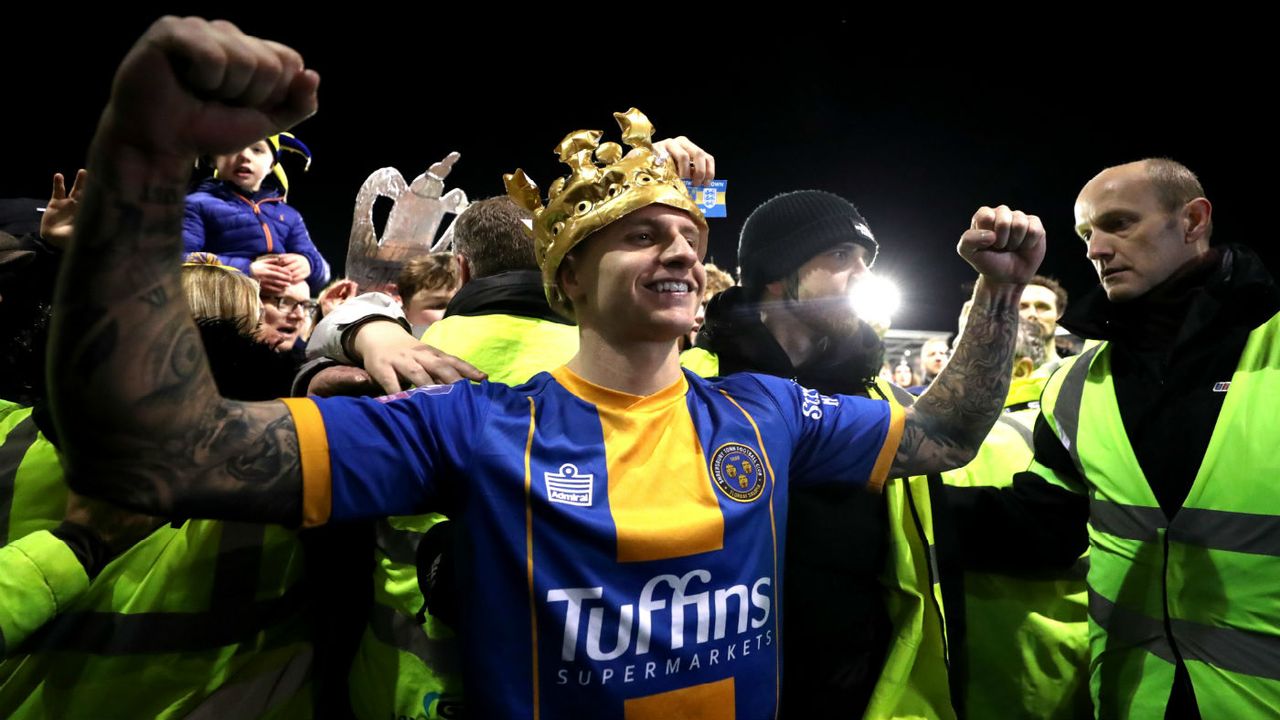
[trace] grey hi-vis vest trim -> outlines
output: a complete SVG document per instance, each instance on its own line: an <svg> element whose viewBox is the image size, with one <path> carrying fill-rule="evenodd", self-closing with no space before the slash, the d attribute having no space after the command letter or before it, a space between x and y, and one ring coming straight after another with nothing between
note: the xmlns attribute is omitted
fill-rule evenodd
<svg viewBox="0 0 1280 720"><path fill-rule="evenodd" d="M122 655L150 653L196 652L246 641L264 629L280 623L300 610L305 599L302 584L296 584L280 596L255 601L265 526L251 523L225 522L222 527L208 609L200 612L158 612L124 613L97 611L73 611L61 614L27 640L24 649L31 652L65 651L107 655Z"/></svg>
<svg viewBox="0 0 1280 720"><path fill-rule="evenodd" d="M29 415L13 427L0 445L0 546L7 544L16 478L18 471L27 452L36 439L39 430L32 417Z"/></svg>

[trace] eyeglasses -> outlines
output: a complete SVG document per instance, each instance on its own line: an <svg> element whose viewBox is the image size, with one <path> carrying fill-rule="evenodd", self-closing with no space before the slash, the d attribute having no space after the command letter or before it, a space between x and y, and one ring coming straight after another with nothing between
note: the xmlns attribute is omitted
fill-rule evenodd
<svg viewBox="0 0 1280 720"><path fill-rule="evenodd" d="M262 298L263 302L270 304L287 314L291 313L294 309L300 309L304 315L313 311L317 307L316 303L310 300L296 300L283 296L268 296Z"/></svg>

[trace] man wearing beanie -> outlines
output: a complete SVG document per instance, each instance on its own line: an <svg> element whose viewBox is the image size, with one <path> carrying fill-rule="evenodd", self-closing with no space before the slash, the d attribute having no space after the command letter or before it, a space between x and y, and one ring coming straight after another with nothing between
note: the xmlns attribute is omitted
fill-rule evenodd
<svg viewBox="0 0 1280 720"><path fill-rule="evenodd" d="M787 641L784 646L783 716L790 717L952 716L945 652L946 625L941 618L936 576L916 570L926 563L934 539L926 480L890 479L883 497L826 488L793 489L787 543L784 601ZM883 343L867 323L861 323L848 300L848 290L869 272L879 247L865 219L849 201L829 192L806 190L780 194L755 209L742 228L738 252L742 284L711 300L696 348L684 354L685 364L711 375L750 371L792 379L819 392L857 395L909 406L914 399L901 388L877 379L884 353Z"/></svg>

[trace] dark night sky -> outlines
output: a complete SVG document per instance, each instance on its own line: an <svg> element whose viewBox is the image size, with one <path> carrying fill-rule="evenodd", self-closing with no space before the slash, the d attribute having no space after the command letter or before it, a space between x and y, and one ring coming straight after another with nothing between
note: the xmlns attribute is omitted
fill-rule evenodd
<svg viewBox="0 0 1280 720"><path fill-rule="evenodd" d="M978 205L1004 203L1041 215L1050 234L1045 269L1077 292L1096 284L1082 245L1071 232L1071 205L1080 186L1104 166L1152 155L1173 156L1198 172L1214 205L1217 236L1252 245L1277 269L1272 243L1254 239L1275 193L1257 169L1276 165L1269 96L1275 93L1270 47L1236 34L1228 48L1194 60L1176 54L1176 43L1156 32L1102 45L1096 36L1069 46L1021 36L1010 46L994 32L988 41L876 36L837 14L775 25L766 17L727 38L723 24L699 53L678 52L661 37L646 40L635 24L618 36L636 39L616 53L602 22L580 42L592 49L584 64L562 30L530 24L497 39L483 29L492 9L398 17L314 10L302 23L270 19L266 13L229 13L246 30L294 45L322 75L321 112L295 130L316 154L311 173L292 172L291 202L301 210L317 243L336 266L343 261L355 192L369 172L391 164L410 179L452 149L463 155L447 182L475 199L501 193L501 174L520 165L544 188L561 172L550 149L570 130L595 127L618 140L611 113L635 105L651 117L659 137L684 133L716 155L719 176L729 180L729 218L712 222L712 260L731 266L739 225L752 208L777 192L806 188L828 189L856 202L883 246L876 270L897 280L907 297L895 327L951 329L971 273L953 246ZM46 196L53 171L73 172L81 162L117 62L154 15L135 10L79 20L55 34L54 10L41 10L21 37L7 37L5 172L0 177L0 196Z"/></svg>

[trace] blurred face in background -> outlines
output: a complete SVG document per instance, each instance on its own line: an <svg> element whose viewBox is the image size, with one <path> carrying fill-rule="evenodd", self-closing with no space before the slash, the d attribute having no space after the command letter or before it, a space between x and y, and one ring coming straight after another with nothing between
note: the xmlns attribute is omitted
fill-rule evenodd
<svg viewBox="0 0 1280 720"><path fill-rule="evenodd" d="M260 330L260 340L280 352L287 352L291 350L306 327L313 304L310 298L308 285L303 281L291 285L280 295L262 295L263 309L263 321Z"/></svg>

